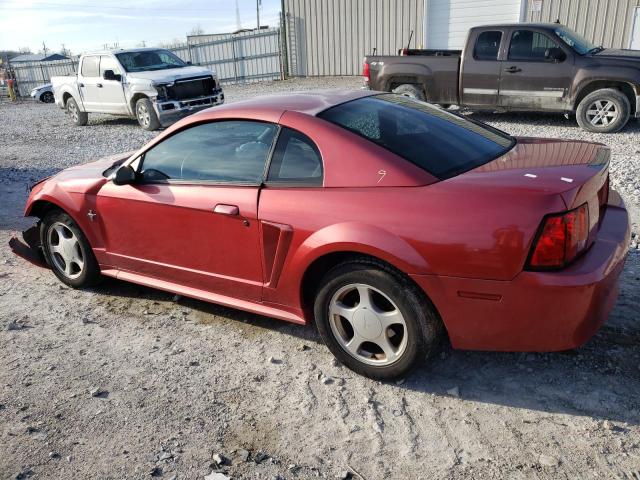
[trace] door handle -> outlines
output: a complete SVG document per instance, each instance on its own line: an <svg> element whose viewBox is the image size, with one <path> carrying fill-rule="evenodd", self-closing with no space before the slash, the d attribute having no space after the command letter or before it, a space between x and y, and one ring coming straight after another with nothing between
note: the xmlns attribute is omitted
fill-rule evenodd
<svg viewBox="0 0 640 480"><path fill-rule="evenodd" d="M521 72L522 70L516 66L512 66L504 69L505 72L510 73L514 73Z"/></svg>
<svg viewBox="0 0 640 480"><path fill-rule="evenodd" d="M221 204L217 204L214 209L214 213L222 214L223 215L235 216L239 215L239 207L235 205Z"/></svg>
<svg viewBox="0 0 640 480"><path fill-rule="evenodd" d="M95 85L99 88L101 88L104 86L100 83L98 83Z"/></svg>

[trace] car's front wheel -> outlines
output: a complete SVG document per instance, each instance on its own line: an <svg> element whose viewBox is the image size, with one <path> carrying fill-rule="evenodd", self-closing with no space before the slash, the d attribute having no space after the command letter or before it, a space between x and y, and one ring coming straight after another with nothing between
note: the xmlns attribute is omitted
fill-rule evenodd
<svg viewBox="0 0 640 480"><path fill-rule="evenodd" d="M576 111L576 119L580 127L587 131L599 133L611 133L619 131L625 126L629 119L631 110L629 101L625 95L618 90L611 88L605 88L593 92L586 96L580 103Z"/></svg>
<svg viewBox="0 0 640 480"><path fill-rule="evenodd" d="M46 91L42 93L40 97L40 101L44 103L54 103L54 97L53 93L49 91Z"/></svg>
<svg viewBox="0 0 640 480"><path fill-rule="evenodd" d="M56 276L64 283L75 288L80 288L95 285L100 279L100 272L99 267L89 243L84 234L69 215L59 210L55 210L48 213L42 220L40 226L40 232L41 242L46 259Z"/></svg>
<svg viewBox="0 0 640 480"><path fill-rule="evenodd" d="M360 374L379 380L396 378L409 372L418 362L436 349L440 336L441 322L432 305L411 281L383 263L368 259L359 259L340 264L326 274L316 297L314 309L316 324L323 339L333 354L345 365Z"/></svg>
<svg viewBox="0 0 640 480"><path fill-rule="evenodd" d="M161 126L152 104L148 98L141 98L136 103L135 112L139 124L143 129L151 131L156 130Z"/></svg>

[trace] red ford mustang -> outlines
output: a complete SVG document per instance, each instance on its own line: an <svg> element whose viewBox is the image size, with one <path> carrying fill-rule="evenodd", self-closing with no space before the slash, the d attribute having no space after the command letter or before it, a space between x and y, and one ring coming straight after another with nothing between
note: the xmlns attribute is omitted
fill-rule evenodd
<svg viewBox="0 0 640 480"><path fill-rule="evenodd" d="M380 379L402 375L437 344L440 334L447 334L454 348L513 351L553 351L578 347L595 333L614 305L630 233L628 215L618 194L608 187L609 150L602 145L582 142L511 137L495 129L404 96L366 91L331 91L255 99L200 112L177 123L131 156L70 168L33 186L24 215L39 217L38 235L24 235L28 243L41 251L58 278L74 288L92 285L105 275L301 324L315 321L324 341L339 360L357 372Z"/></svg>

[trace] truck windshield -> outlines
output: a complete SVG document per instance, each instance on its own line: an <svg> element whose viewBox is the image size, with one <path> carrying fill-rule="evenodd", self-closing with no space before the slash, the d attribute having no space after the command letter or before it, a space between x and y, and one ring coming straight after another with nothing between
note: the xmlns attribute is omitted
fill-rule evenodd
<svg viewBox="0 0 640 480"><path fill-rule="evenodd" d="M379 145L416 165L442 180L455 176L484 164L508 151L515 143L515 139L496 129L448 112L430 104L395 94L381 94L362 98L341 104L319 113L318 117L344 128Z"/></svg>
<svg viewBox="0 0 640 480"><path fill-rule="evenodd" d="M577 33L563 26L554 29L555 34L566 44L579 54L584 55L599 50L599 48L594 45Z"/></svg>
<svg viewBox="0 0 640 480"><path fill-rule="evenodd" d="M148 71L175 68L181 68L188 65L171 52L167 50L157 50L147 50L132 52L117 53L116 56L124 68L128 72L133 72Z"/></svg>

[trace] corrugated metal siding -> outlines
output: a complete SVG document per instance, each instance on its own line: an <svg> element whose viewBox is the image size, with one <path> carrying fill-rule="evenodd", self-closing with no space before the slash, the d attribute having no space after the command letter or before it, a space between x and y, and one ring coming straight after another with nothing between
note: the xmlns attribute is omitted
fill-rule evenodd
<svg viewBox="0 0 640 480"><path fill-rule="evenodd" d="M542 7L540 12L533 11L533 1L529 0L529 5L527 11L527 20L533 22L553 22L559 19L561 23L576 31L595 44L611 48L629 48L635 8L640 6L640 0L542 0Z"/></svg>
<svg viewBox="0 0 640 480"><path fill-rule="evenodd" d="M296 76L357 75L361 73L363 56L372 53L375 47L378 54L394 54L407 43L411 31L414 31L411 47L422 47L424 15L424 0L284 0L287 34L289 75Z"/></svg>

